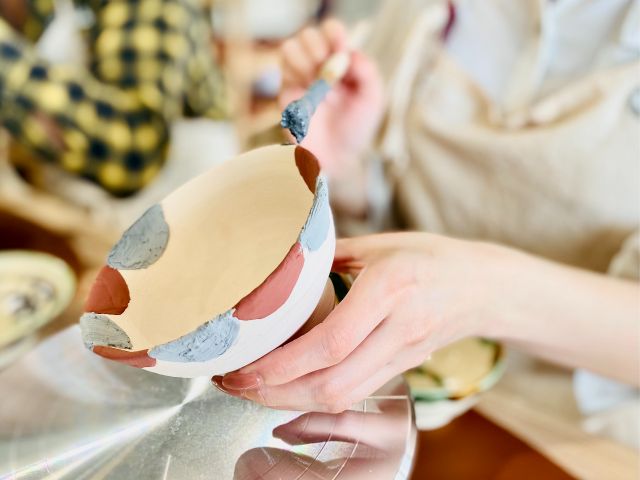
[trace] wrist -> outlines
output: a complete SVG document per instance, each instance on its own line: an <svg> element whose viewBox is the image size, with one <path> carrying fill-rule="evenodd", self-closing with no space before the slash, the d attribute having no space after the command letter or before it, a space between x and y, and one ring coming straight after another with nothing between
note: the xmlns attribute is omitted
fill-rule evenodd
<svg viewBox="0 0 640 480"><path fill-rule="evenodd" d="M476 287L475 296L475 307L471 312L470 327L471 335L499 340L509 338L514 334L514 327L517 317L522 315L523 303L529 301L535 295L532 288L533 273L528 255L522 253L510 248L494 244L484 243L477 243L474 270L478 272L479 276L475 278Z"/></svg>
<svg viewBox="0 0 640 480"><path fill-rule="evenodd" d="M482 319L477 329L479 336L518 343L526 343L530 341L529 334L532 322L537 323L550 320L549 314L554 310L553 304L556 299L566 293L567 279L563 268L551 262L511 248L492 244L493 251L490 259L485 265L490 272L487 284L490 290L487 294Z"/></svg>

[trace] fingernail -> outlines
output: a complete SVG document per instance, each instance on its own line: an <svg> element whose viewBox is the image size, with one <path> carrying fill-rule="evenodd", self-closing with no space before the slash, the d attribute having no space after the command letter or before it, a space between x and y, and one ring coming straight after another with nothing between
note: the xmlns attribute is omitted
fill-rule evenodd
<svg viewBox="0 0 640 480"><path fill-rule="evenodd" d="M239 398L243 398L242 391L231 390L226 388L222 384L223 376L215 376L211 378L212 385L223 393Z"/></svg>
<svg viewBox="0 0 640 480"><path fill-rule="evenodd" d="M285 425L281 425L273 429L272 433L273 437L282 440L291 445L298 444L299 439L297 435L289 430Z"/></svg>
<svg viewBox="0 0 640 480"><path fill-rule="evenodd" d="M235 390L240 390L255 389L259 387L261 383L261 377L256 373L249 373L245 374L237 373L226 374L222 379L222 387Z"/></svg>
<svg viewBox="0 0 640 480"><path fill-rule="evenodd" d="M223 377L221 376L213 376L211 379L212 384L219 390L223 392L227 393L225 389L224 389L222 385L222 381Z"/></svg>

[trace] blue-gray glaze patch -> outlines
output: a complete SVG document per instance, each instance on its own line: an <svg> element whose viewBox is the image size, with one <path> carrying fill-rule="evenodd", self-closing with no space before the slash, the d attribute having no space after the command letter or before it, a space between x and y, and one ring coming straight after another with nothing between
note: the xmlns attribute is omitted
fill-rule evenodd
<svg viewBox="0 0 640 480"><path fill-rule="evenodd" d="M94 345L114 347L124 349L132 349L132 345L129 336L115 323L106 316L93 313L86 313L81 316L80 321L81 334L85 345L88 349L92 349Z"/></svg>
<svg viewBox="0 0 640 480"><path fill-rule="evenodd" d="M285 109L282 114L281 125L284 128L288 128L299 144L307 134L311 118L317 107L327 94L331 87L325 80L321 79L314 82L309 88L303 97L290 103Z"/></svg>
<svg viewBox="0 0 640 480"><path fill-rule="evenodd" d="M235 343L239 330L239 321L233 317L233 308L205 323L192 332L170 342L155 347L148 352L148 356L160 360L185 363L190 362L204 362L218 357L224 353Z"/></svg>
<svg viewBox="0 0 640 480"><path fill-rule="evenodd" d="M315 251L323 244L329 231L330 225L331 212L329 207L328 188L326 182L323 177L318 177L316 184L316 191L314 200L310 214L299 236L299 240L302 245L310 251Z"/></svg>
<svg viewBox="0 0 640 480"><path fill-rule="evenodd" d="M169 238L169 227L165 220L161 205L157 204L148 209L137 221L126 230L119 241L112 249L108 256L107 263L110 267L122 270L131 270L147 268L158 260L166 248Z"/></svg>

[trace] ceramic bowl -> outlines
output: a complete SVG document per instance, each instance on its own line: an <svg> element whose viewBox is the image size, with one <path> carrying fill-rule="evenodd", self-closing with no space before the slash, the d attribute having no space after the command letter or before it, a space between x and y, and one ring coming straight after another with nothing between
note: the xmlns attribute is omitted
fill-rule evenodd
<svg viewBox="0 0 640 480"><path fill-rule="evenodd" d="M56 317L68 306L75 292L75 277L70 267L61 259L45 253L22 250L9 250L0 252L0 368L6 366L28 347L33 344L35 332Z"/></svg>
<svg viewBox="0 0 640 480"><path fill-rule="evenodd" d="M429 430L439 428L470 409L479 401L481 393L492 387L503 375L505 368L504 351L501 344L481 338L466 338L440 349L421 365L405 373L405 377L409 385L414 402L416 415L416 424L420 430Z"/></svg>
<svg viewBox="0 0 640 480"><path fill-rule="evenodd" d="M215 167L184 185L144 213L124 234L111 251L88 296L80 323L85 345L98 355L157 373L179 377L211 376L235 370L257 359L286 341L304 324L314 310L325 287L334 255L335 241L333 218L329 207L327 187L316 158L301 146L275 145L250 151Z"/></svg>

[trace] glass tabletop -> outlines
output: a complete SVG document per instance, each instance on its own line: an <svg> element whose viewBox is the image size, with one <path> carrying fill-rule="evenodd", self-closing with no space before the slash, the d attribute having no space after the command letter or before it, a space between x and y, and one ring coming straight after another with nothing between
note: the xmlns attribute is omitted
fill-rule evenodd
<svg viewBox="0 0 640 480"><path fill-rule="evenodd" d="M405 383L398 377L347 412L335 415L274 410L225 395L212 387L208 378L184 379L165 377L102 359L84 349L77 326L73 326L47 340L0 373L0 479L194 479L305 479L408 478L415 450L416 433L411 400Z"/></svg>

